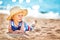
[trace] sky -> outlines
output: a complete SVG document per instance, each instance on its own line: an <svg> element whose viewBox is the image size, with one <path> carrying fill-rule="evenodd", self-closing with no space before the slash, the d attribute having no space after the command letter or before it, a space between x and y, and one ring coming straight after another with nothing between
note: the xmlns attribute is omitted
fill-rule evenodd
<svg viewBox="0 0 60 40"><path fill-rule="evenodd" d="M21 8L25 8L28 9L29 13L28 15L33 16L34 15L34 17L41 17L42 16L46 18L60 18L60 0L0 0L0 10L10 10L12 7L14 7L14 6L20 6ZM34 15L35 14L35 15ZM49 16L48 15L49 15ZM47 16L48 16L48 17Z"/></svg>

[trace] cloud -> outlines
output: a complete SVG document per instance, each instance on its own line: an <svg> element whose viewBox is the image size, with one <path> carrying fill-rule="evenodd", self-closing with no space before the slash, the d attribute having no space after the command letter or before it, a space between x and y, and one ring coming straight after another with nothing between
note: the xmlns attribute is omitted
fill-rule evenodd
<svg viewBox="0 0 60 40"><path fill-rule="evenodd" d="M8 11L11 7L10 4L7 4L6 8Z"/></svg>
<svg viewBox="0 0 60 40"><path fill-rule="evenodd" d="M39 17L39 13L38 10L30 9L32 8L27 8L28 10L28 15L27 16L35 17Z"/></svg>
<svg viewBox="0 0 60 40"><path fill-rule="evenodd" d="M0 6L3 2L4 1L0 1Z"/></svg>
<svg viewBox="0 0 60 40"><path fill-rule="evenodd" d="M12 0L12 2L16 2L16 0Z"/></svg>
<svg viewBox="0 0 60 40"><path fill-rule="evenodd" d="M19 3L23 3L23 0L19 0Z"/></svg>
<svg viewBox="0 0 60 40"><path fill-rule="evenodd" d="M4 14L8 14L9 16L10 12L7 10L0 10L0 15L1 13Z"/></svg>
<svg viewBox="0 0 60 40"><path fill-rule="evenodd" d="M34 5L33 4L32 9L37 10L41 7L38 5Z"/></svg>
<svg viewBox="0 0 60 40"><path fill-rule="evenodd" d="M30 3L30 0L26 0L26 3Z"/></svg>
<svg viewBox="0 0 60 40"><path fill-rule="evenodd" d="M49 19L60 19L59 13L55 13L52 11L51 11L47 13L43 14L37 10L29 8L27 8L28 10L28 15L27 16L38 18L42 18Z"/></svg>
<svg viewBox="0 0 60 40"><path fill-rule="evenodd" d="M51 11L45 14L40 13L40 18L52 19L59 19L60 15L59 17L59 13L55 13Z"/></svg>

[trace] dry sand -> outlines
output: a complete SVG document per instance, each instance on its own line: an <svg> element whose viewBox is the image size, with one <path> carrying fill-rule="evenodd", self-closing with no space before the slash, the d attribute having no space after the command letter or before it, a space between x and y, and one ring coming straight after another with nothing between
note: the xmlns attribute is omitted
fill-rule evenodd
<svg viewBox="0 0 60 40"><path fill-rule="evenodd" d="M57 20L53 19L43 19L37 18L27 17L23 20L26 22L31 26L31 23L32 25L35 20L38 22L34 24L36 24L33 31L28 32L28 31L24 34L14 34L16 35L12 34L7 34L6 32L8 31L7 28L9 24L9 22L5 19L9 16L6 14L0 14L0 40L60 40L60 20L55 19Z"/></svg>

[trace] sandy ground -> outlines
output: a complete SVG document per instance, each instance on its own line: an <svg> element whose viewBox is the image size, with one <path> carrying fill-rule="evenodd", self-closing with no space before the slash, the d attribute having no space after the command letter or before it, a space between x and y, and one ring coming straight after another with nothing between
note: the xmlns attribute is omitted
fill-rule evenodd
<svg viewBox="0 0 60 40"><path fill-rule="evenodd" d="M25 23L26 22L31 26L35 21L36 19L37 23L36 21L35 26L33 30L29 32L28 31L24 34L14 34L16 35L12 34L8 34L7 31L9 30L7 30L9 23L6 19L8 16L7 14L0 14L0 40L60 40L60 20L56 20L54 19L55 20L51 19L44 19L36 18L28 17L24 18Z"/></svg>

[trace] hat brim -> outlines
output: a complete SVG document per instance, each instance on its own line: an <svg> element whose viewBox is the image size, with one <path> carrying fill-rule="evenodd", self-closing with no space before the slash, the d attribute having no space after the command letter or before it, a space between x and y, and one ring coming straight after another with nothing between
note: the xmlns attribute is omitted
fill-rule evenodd
<svg viewBox="0 0 60 40"><path fill-rule="evenodd" d="M19 14L17 13L22 12L23 16L26 16L28 12L25 8L24 10L21 11L20 9L19 11L12 15L9 15L7 19L7 20L11 20L12 16L15 15L16 15L16 13Z"/></svg>

